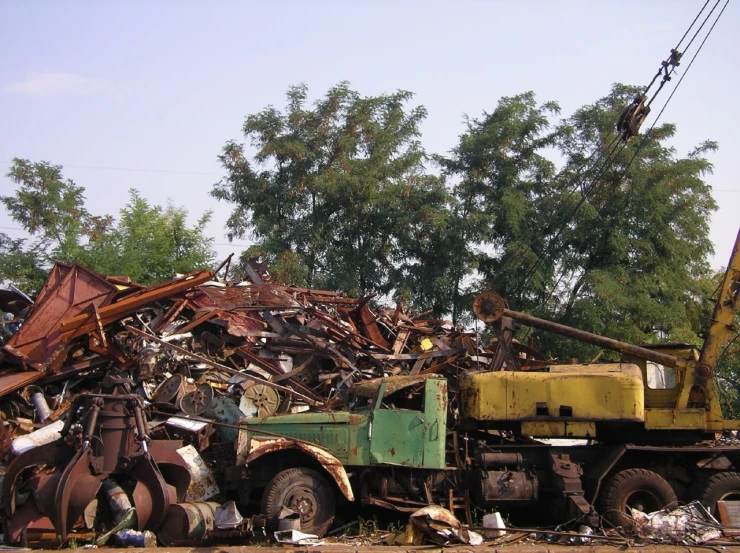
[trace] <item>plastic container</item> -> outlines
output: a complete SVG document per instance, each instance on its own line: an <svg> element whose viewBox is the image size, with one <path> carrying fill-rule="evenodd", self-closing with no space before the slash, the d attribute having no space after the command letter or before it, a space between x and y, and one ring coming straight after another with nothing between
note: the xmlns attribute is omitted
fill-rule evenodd
<svg viewBox="0 0 740 553"><path fill-rule="evenodd" d="M66 423L63 419L55 422L26 435L20 436L12 440L11 447L11 451L13 455L17 456L36 447L50 443L62 437L60 433Z"/></svg>
<svg viewBox="0 0 740 553"><path fill-rule="evenodd" d="M506 531L501 529L506 527L505 526L502 516L499 512L493 512L495 513L488 514L483 517L484 538L490 539L500 537L505 535Z"/></svg>

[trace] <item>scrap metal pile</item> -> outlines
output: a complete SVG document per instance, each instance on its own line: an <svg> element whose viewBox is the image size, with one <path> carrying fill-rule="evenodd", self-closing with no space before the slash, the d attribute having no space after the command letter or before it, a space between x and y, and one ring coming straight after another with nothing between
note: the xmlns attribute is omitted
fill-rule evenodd
<svg viewBox="0 0 740 553"><path fill-rule="evenodd" d="M160 542L168 544L220 535L254 535L265 521L244 518L218 489L222 473L235 462L234 444L240 420L282 413L349 408L347 390L362 380L391 375L441 373L451 377L459 371L490 363L492 355L476 346L475 335L453 329L444 321L412 316L401 308L372 311L369 297L355 299L340 293L271 284L251 269L249 282L226 283L210 271L199 271L147 288L122 277L105 277L80 266L56 265L34 301L17 292L0 295L0 310L11 314L3 326L3 344L0 362L0 455L11 460L2 484L5 540L12 543L87 535L124 540L131 533L142 545L153 537L136 531L156 531Z"/></svg>

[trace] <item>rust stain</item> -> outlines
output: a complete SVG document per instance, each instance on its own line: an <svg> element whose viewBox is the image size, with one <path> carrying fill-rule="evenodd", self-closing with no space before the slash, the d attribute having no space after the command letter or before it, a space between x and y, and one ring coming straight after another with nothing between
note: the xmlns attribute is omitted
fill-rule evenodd
<svg viewBox="0 0 740 553"><path fill-rule="evenodd" d="M258 446L251 450L245 461L247 464L257 458L269 453L280 450L289 449L298 449L306 453L316 459L331 476L334 480L342 493L348 501L354 501L354 495L345 469L341 462L330 453L319 447L304 443L291 440L278 438L273 440L252 440L252 444Z"/></svg>
<svg viewBox="0 0 740 553"><path fill-rule="evenodd" d="M395 448L391 448L390 451L391 455L394 456L395 456L396 453Z"/></svg>
<svg viewBox="0 0 740 553"><path fill-rule="evenodd" d="M57 264L50 275L40 295L41 299L35 304L29 317L20 329L8 342L6 350L37 370L44 370L54 360L67 339L60 329L60 322L74 316L90 317L89 307L101 308L108 305L117 294L118 289L101 275L77 265L71 266Z"/></svg>

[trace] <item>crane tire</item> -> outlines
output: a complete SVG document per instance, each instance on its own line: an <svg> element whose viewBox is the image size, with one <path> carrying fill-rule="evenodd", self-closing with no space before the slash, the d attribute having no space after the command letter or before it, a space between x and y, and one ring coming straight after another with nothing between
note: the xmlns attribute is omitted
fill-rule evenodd
<svg viewBox="0 0 740 553"><path fill-rule="evenodd" d="M601 495L601 513L612 525L628 529L634 525L629 508L635 508L647 513L659 510L677 502L677 497L675 492L668 482L658 474L648 469L634 468L616 473L607 483Z"/></svg>
<svg viewBox="0 0 740 553"><path fill-rule="evenodd" d="M269 528L274 530L277 526L277 518L280 511L283 507L287 507L299 513L301 521L301 531L322 537L332 524L335 514L335 497L334 490L321 473L315 470L303 467L287 469L277 474L268 484L264 491L262 498L262 511L267 517Z"/></svg>
<svg viewBox="0 0 740 553"><path fill-rule="evenodd" d="M693 488L691 495L693 498L697 499L709 510L712 515L716 515L718 501L727 500L740 500L740 473L736 472L722 472L713 475L707 479L700 479Z"/></svg>

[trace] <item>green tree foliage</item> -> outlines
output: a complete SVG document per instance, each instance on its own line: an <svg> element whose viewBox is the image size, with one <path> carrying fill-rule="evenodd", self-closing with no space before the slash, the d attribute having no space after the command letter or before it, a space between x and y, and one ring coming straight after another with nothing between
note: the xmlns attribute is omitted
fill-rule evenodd
<svg viewBox="0 0 740 553"><path fill-rule="evenodd" d="M120 210L117 224L104 234L87 249L85 258L89 266L104 274L117 274L129 276L134 281L146 284L157 282L170 278L177 273L184 273L212 264L214 257L212 249L213 239L205 237L204 231L212 213L206 212L191 229L187 224L187 211L168 203L166 207L150 205L136 190L129 190L129 203Z"/></svg>
<svg viewBox="0 0 740 553"><path fill-rule="evenodd" d="M14 195L0 197L2 203L14 221L30 234L33 240L12 240L5 235L0 235L0 281L9 281L31 293L39 289L51 265L56 261L82 264L101 273L111 275L125 275L142 284L150 284L193 269L210 265L213 261L212 240L203 234L211 215L208 211L191 228L187 223L187 211L172 205L164 207L152 206L135 191L131 189L129 203L120 211L118 223L110 216L93 216L85 206L84 188L63 177L62 167L44 162L37 163L15 158L7 176L17 185Z"/></svg>
<svg viewBox="0 0 740 553"><path fill-rule="evenodd" d="M558 226L563 229L562 237L554 246L552 255L556 260L556 280L553 285L554 300L546 313L563 323L633 342L650 342L659 339L688 337L688 325L693 307L702 297L701 280L709 274L708 256L712 253L708 221L716 206L704 177L712 169L705 156L717 148L714 142L701 143L685 156L680 156L668 143L676 133L675 125L663 124L635 139L625 148L618 147L607 165L594 164L581 175L582 187L563 205L566 215ZM561 124L559 149L567 161L562 173L568 177L583 165L583 151L602 151L614 140L613 122L634 97L637 89L616 84L609 96L581 109ZM576 214L569 222L568 214Z"/></svg>
<svg viewBox="0 0 740 553"><path fill-rule="evenodd" d="M107 231L111 223L110 217L96 217L90 214L85 207L84 190L69 179L65 180L62 175L62 167L45 162L36 163L15 158L7 176L17 187L13 196L0 196L0 200L14 221L38 241L34 246L34 252L41 254L40 265L48 264L55 259L77 261L82 253L85 239Z"/></svg>
<svg viewBox="0 0 740 553"><path fill-rule="evenodd" d="M21 290L34 291L39 290L45 279L47 272L41 263L45 253L40 247L38 243L31 243L24 239L12 239L6 234L0 232L0 283L5 281L13 283Z"/></svg>
<svg viewBox="0 0 740 553"><path fill-rule="evenodd" d="M455 322L469 322L472 299L483 288L498 291L515 308L587 330L638 343L663 338L699 339L691 318L704 307L701 280L707 276L710 247L707 220L716 207L703 177L712 169L706 157L717 145L707 141L682 157L669 144L676 131L674 125L662 124L623 147L615 135L615 123L638 89L616 84L607 96L561 120L559 106L553 102L538 103L533 92L502 98L493 111L465 120L466 127L451 153L433 158L442 175L433 175L419 142L419 125L426 113L422 107L409 108L410 92L364 98L343 82L309 108L306 86L290 88L284 113L272 107L247 117L243 130L247 143L227 142L220 159L228 174L211 192L217 198L235 205L227 226L231 237L254 237L257 243L246 255L270 264L283 281L346 290L354 294L377 292L392 294L418 308L432 307L437 315L451 315ZM538 335L539 344L554 355L588 357L594 349Z"/></svg>
<svg viewBox="0 0 740 553"><path fill-rule="evenodd" d="M247 117L243 129L248 145L230 141L219 158L228 175L212 191L213 196L236 205L227 223L230 238L253 237L257 247L247 254L279 266L278 272L295 284L344 290L357 296L372 292L390 293L401 286L400 278L409 274L400 267L413 264L414 255L423 250L419 242L445 205L446 193L442 180L425 172L425 154L419 142L419 125L427 113L423 107L408 107L412 94L404 91L372 97L362 97L345 82L328 90L325 97L308 106L306 85L294 86L287 93L288 105L283 113L272 107Z"/></svg>
<svg viewBox="0 0 740 553"><path fill-rule="evenodd" d="M675 126L665 123L622 147L615 134L615 123L638 89L616 84L608 96L580 109L562 121L552 120L560 111L552 101L538 105L532 92L501 100L494 112L468 122L468 128L448 157L439 158L445 173L455 180L453 209L458 223L459 258L453 262L465 276L477 264L476 292L486 288L499 292L515 308L566 324L632 342L649 342L657 338L690 337L697 343L696 328L688 324L695 306L702 303L700 282L708 273L707 257L713 249L708 237L708 217L716 207L703 177L712 169L705 156L717 146L712 141L701 144L683 158L667 144L675 133ZM538 345L554 356L590 358L596 349L535 332Z"/></svg>
<svg viewBox="0 0 740 553"><path fill-rule="evenodd" d="M476 268L484 284L510 299L535 261L544 244L543 223L553 208L555 165L544 154L554 146L558 134L550 131L551 117L559 113L559 106L551 101L538 106L534 93L529 93L502 98L492 113L484 113L480 119L466 119L467 128L448 157L438 156L437 160L445 172L455 183L452 191L454 199L451 208L454 246L449 261L453 275L448 293L453 299L453 316L455 320L463 309L470 309L472 298L482 285L477 281L472 288L464 289L464 280ZM551 261L534 281L533 286L539 291L543 290L552 274Z"/></svg>

